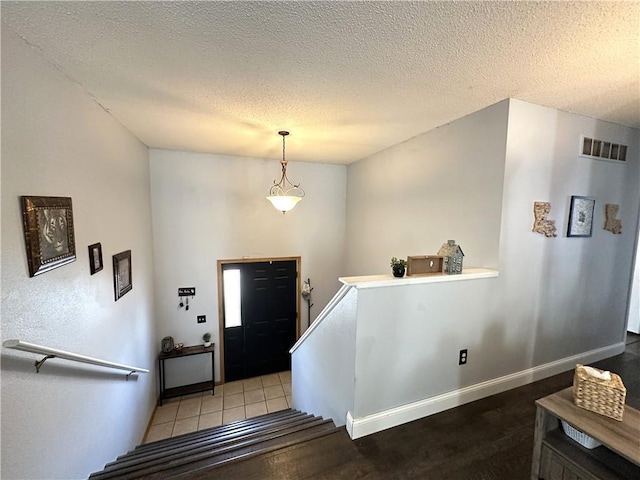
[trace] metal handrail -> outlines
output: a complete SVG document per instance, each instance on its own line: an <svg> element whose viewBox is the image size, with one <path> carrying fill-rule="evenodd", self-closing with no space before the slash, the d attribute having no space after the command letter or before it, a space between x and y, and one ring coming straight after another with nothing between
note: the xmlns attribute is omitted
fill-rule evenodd
<svg viewBox="0 0 640 480"><path fill-rule="evenodd" d="M11 339L3 342L3 347L33 353L46 355L45 357L35 363L36 372L39 373L41 367L45 361L51 358L58 358L110 368L129 371L127 378L134 373L149 373L148 369L141 368L113 362L61 350L51 348L15 339Z"/></svg>

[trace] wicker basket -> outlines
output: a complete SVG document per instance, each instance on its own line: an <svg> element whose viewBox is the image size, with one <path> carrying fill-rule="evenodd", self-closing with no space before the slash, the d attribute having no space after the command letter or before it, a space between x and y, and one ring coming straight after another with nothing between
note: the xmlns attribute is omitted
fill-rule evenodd
<svg viewBox="0 0 640 480"><path fill-rule="evenodd" d="M567 436L578 443L584 447L588 449L592 449L603 445L592 437L576 429L564 420L561 420L561 423L563 430Z"/></svg>
<svg viewBox="0 0 640 480"><path fill-rule="evenodd" d="M575 370L573 384L573 397L575 405L590 411L621 421L623 417L626 391L621 379L618 375L611 373L611 380L605 380L597 378L587 374L584 369L583 365L577 364Z"/></svg>

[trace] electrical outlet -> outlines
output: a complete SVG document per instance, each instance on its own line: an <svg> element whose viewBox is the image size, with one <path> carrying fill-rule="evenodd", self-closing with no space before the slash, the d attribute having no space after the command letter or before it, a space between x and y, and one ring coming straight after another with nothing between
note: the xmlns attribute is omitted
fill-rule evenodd
<svg viewBox="0 0 640 480"><path fill-rule="evenodd" d="M198 324L202 323L206 323L206 315L198 315L197 318L197 322Z"/></svg>
<svg viewBox="0 0 640 480"><path fill-rule="evenodd" d="M467 349L462 349L464 350L460 350L459 355L459 365L463 365L467 363L468 352Z"/></svg>

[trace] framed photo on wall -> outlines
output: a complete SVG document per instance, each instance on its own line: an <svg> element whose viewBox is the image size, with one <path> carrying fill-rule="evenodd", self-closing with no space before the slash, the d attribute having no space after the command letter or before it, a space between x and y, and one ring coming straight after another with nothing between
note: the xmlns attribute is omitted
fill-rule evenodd
<svg viewBox="0 0 640 480"><path fill-rule="evenodd" d="M103 269L103 259L102 252L101 243L96 243L88 247L89 253L89 257L90 269L91 275L95 274Z"/></svg>
<svg viewBox="0 0 640 480"><path fill-rule="evenodd" d="M30 278L75 261L76 257L72 203L71 198L65 197L21 196L22 204L23 223L29 271Z"/></svg>
<svg viewBox="0 0 640 480"><path fill-rule="evenodd" d="M113 258L113 266L114 284L115 302L128 292L132 290L132 279L131 256L131 249L112 256Z"/></svg>
<svg viewBox="0 0 640 480"><path fill-rule="evenodd" d="M569 220L567 235L569 237L592 237L593 217L595 202L595 198L582 196L572 196L571 200Z"/></svg>

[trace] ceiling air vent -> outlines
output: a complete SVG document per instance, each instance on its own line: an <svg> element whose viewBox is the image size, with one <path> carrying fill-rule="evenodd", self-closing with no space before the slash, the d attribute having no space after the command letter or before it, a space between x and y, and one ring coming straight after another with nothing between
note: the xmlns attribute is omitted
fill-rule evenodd
<svg viewBox="0 0 640 480"><path fill-rule="evenodd" d="M609 160L621 162L626 162L627 146L620 144L592 138L584 136L581 136L580 149L580 156L602 160Z"/></svg>

